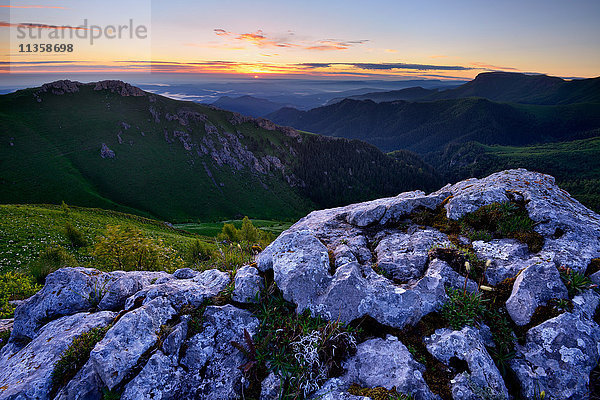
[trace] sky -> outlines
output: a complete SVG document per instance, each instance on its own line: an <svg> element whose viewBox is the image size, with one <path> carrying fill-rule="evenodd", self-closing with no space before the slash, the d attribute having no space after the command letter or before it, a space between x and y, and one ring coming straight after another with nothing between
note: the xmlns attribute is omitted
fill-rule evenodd
<svg viewBox="0 0 600 400"><path fill-rule="evenodd" d="M5 75L94 73L99 74L200 74L251 78L300 77L355 79L471 79L481 72L498 71L541 73L568 78L600 76L600 0L468 1L402 1L305 0L301 1L239 0L129 0L125 1L53 0L0 0L0 73Z"/></svg>

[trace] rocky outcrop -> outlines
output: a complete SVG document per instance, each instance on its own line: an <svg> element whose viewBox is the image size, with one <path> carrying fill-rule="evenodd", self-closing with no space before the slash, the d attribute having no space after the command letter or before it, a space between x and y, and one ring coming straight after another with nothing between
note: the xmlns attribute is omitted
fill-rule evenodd
<svg viewBox="0 0 600 400"><path fill-rule="evenodd" d="M146 96L145 92L139 88L131 85L122 81L116 80L106 80L94 83L94 90L97 91L104 90L108 90L121 96L126 97L132 96L139 97Z"/></svg>
<svg viewBox="0 0 600 400"><path fill-rule="evenodd" d="M338 399L362 399L348 392L353 385L410 394L416 399L536 398L543 390L547 398L587 399L590 375L600 357L600 328L597 323L600 295L589 285L578 292L566 287L557 267L566 265L583 274L592 259L600 257L600 217L582 206L554 184L553 178L524 170L513 170L449 185L429 195L414 191L389 198L310 213L282 234L257 257L256 264L240 268L232 280L230 274L218 270L198 271L186 268L171 274L163 272L101 272L94 269L64 268L48 276L43 290L18 306L9 343L0 350L0 383L0 399L49 398L52 371L55 363L78 335L94 327L109 327L73 378L56 392L56 399L101 399L103 388L122 392L122 399L248 399L248 390L261 399L276 399L292 378L280 375L276 365L269 363L256 375L245 375L243 365L250 369L265 354L257 355L254 339L265 338L259 310L268 303L258 295L273 292L273 282L298 313L305 312L334 323L366 324L369 328L357 344L351 336L333 343L332 354L341 354L335 375L319 362L311 363L311 380L301 388L307 398ZM447 230L458 220L482 206L500 202L512 202L528 212L538 236L545 242L533 253L528 245L512 237L471 241L466 233ZM452 329L436 314L449 299L448 288L459 288L454 293L484 293L498 301L493 320ZM498 339L500 319L506 319L504 326L524 335L524 342L514 342L514 357L497 364L511 371L512 384L508 386L495 362L501 351ZM287 356L304 359L319 353L314 351L318 330L294 337L304 348ZM428 370L433 364L446 386L440 390L438 378ZM562 301L561 309L546 315L548 306ZM231 304L222 305L227 293L231 293ZM216 295L221 302L206 305ZM507 342L515 333L504 334ZM278 330L271 335L286 334Z"/></svg>
<svg viewBox="0 0 600 400"><path fill-rule="evenodd" d="M481 398L508 399L508 393L502 377L493 360L486 350L483 340L478 331L470 327L466 327L459 331L452 331L448 329L440 329L433 335L425 340L429 352L446 365L450 365L452 359L457 359L465 361L470 372L464 372L459 374L451 381L453 398L458 399L476 399Z"/></svg>
<svg viewBox="0 0 600 400"><path fill-rule="evenodd" d="M39 332L32 341L19 351L8 356L9 345L3 348L0 354L0 364L3 372L0 376L0 398L5 399L21 398L26 399L47 399L51 389L53 368L63 352L67 349L75 337L93 328L106 326L113 320L116 314L112 312L105 311L97 313L79 313L59 318L45 325Z"/></svg>
<svg viewBox="0 0 600 400"><path fill-rule="evenodd" d="M415 324L425 315L440 308L446 299L445 288L451 286L464 288L472 292L478 291L478 283L467 279L443 260L436 259L438 252L428 252L432 248L449 246L449 237L433 228L413 222L413 213L443 208L449 221L457 220L485 205L512 202L525 208L545 243L539 253L532 253L527 245L514 239L500 239L473 242L462 237L460 245L472 247L474 253L487 264L484 283L494 286L509 278L516 278L512 293L506 307L515 323L523 326L529 323L537 308L554 299L566 299L567 293L558 272L558 266L567 265L583 273L592 259L600 256L600 217L580 204L557 186L552 177L520 169L500 172L483 179L472 179L445 187L429 195L421 192L404 193L395 197L332 209L316 211L303 218L273 242L257 259L258 268L263 271L273 270L275 280L286 298L296 304L298 312L308 309L314 315L349 323L368 316L382 324L397 328ZM472 387L474 382L481 386L490 385L506 399L506 389L499 374L487 375L493 366L480 338L476 347L481 351L474 357L487 362L472 362L472 370L466 375L457 376L454 390L456 398L471 398L478 393ZM587 349L586 357L570 357L568 368L581 371L571 377L580 388L585 387L589 376L591 360L598 350L583 339L578 343ZM528 354L538 354L535 338L548 335L541 324L529 331L530 343L520 354L524 361ZM548 393L560 386L550 379L538 383ZM589 318L587 332L597 329L597 324ZM557 363L554 369L548 368L545 373L549 376L558 374ZM565 398L578 398L580 391L571 391ZM513 366L523 371L528 361ZM559 319L574 318L571 313L564 313ZM558 334L558 341L562 346L567 338ZM529 376L536 371L519 373L521 377ZM524 386L532 383L521 378ZM596 304L587 307L595 310Z"/></svg>

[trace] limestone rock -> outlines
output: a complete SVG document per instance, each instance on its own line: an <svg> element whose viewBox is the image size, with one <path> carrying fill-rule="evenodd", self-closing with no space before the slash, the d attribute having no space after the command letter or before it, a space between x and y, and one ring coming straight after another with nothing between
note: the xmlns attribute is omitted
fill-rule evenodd
<svg viewBox="0 0 600 400"><path fill-rule="evenodd" d="M512 293L506 303L506 307L509 314L516 324L522 326L528 323L538 306L545 305L550 299L563 299L568 298L568 294L567 289L561 280L560 275L553 263L542 263L540 262L525 269L517 278L514 283Z"/></svg>
<svg viewBox="0 0 600 400"><path fill-rule="evenodd" d="M178 366L176 361L167 356L160 351L153 354L140 373L130 382L126 386L121 399L124 400L141 400L150 399L161 400L178 399L180 394L182 382L185 378L186 373L182 368Z"/></svg>
<svg viewBox="0 0 600 400"><path fill-rule="evenodd" d="M582 399L587 398L590 372L596 367L600 354L600 327L593 321L581 314L569 313L564 313L533 328L528 331L526 344L518 347L517 355L511 362L511 366L521 384L521 392L524 398L533 398L536 393L543 391L555 398L566 399Z"/></svg>
<svg viewBox="0 0 600 400"><path fill-rule="evenodd" d="M264 287L264 281L259 274L257 269L251 266L244 266L237 270L235 277L235 285L232 297L234 301L245 303L252 303L257 302L257 296Z"/></svg>
<svg viewBox="0 0 600 400"><path fill-rule="evenodd" d="M200 398L208 400L231 399L241 398L243 388L242 373L239 368L245 361L245 356L231 344L232 340L244 345L244 329L252 336L256 333L259 323L257 319L248 311L242 310L230 305L220 307L212 306L206 308L202 332L190 338L185 355L180 362L188 371L185 378L183 391L191 398Z"/></svg>
<svg viewBox="0 0 600 400"><path fill-rule="evenodd" d="M76 337L94 328L106 326L112 321L116 314L107 311L92 314L88 313L81 313L56 319L43 327L35 338L21 350L7 360L3 360L0 364L0 399L48 399L51 388L51 378L54 366L64 352L71 344Z"/></svg>
<svg viewBox="0 0 600 400"><path fill-rule="evenodd" d="M136 366L142 355L150 349L158 340L157 333L161 327L175 315L175 311L168 300L162 297L158 297L141 307L126 314L108 331L103 340L96 345L90 355L90 360L94 365L96 371L106 386L111 390L123 380Z"/></svg>
<svg viewBox="0 0 600 400"><path fill-rule="evenodd" d="M375 250L377 257L378 268L386 272L396 280L403 281L408 281L423 276L427 264L428 256L428 250L435 246L450 246L451 244L446 235L434 229L426 229L422 230L418 230L412 234L406 233L395 233L386 236L380 241Z"/></svg>
<svg viewBox="0 0 600 400"><path fill-rule="evenodd" d="M45 286L36 294L15 309L15 319L11 339L18 340L30 340L35 338L39 329L46 323L61 316L73 314L90 309L99 298L101 294L101 289L109 276L95 269L83 268L63 268L48 275Z"/></svg>
<svg viewBox="0 0 600 400"><path fill-rule="evenodd" d="M384 387L388 389L395 387L399 393L411 394L417 400L433 399L438 398L428 388L422 375L425 367L414 360L407 348L395 336L389 336L385 339L376 338L368 340L358 345L356 354L345 362L344 367L348 370L340 379L333 379L324 385L331 391L346 391L352 382L364 387Z"/></svg>
<svg viewBox="0 0 600 400"><path fill-rule="evenodd" d="M137 292L132 296L128 298L125 304L125 308L129 310L139 301L145 304L159 297L168 298L175 309L179 310L185 305L190 305L194 307L199 307L207 299L217 295L226 288L230 281L230 276L226 273L214 269L205 271L197 275L190 279L185 279L169 280L165 282L152 284Z"/></svg>
<svg viewBox="0 0 600 400"><path fill-rule="evenodd" d="M425 339L424 341L429 352L446 365L450 365L452 359L457 358L467 363L469 372L461 373L453 379L452 392L454 399L480 399L484 393L489 393L489 398L508 399L508 392L502 377L493 360L486 350L484 343L478 331L470 327L466 327L459 331L453 331L449 329L439 329L430 337Z"/></svg>

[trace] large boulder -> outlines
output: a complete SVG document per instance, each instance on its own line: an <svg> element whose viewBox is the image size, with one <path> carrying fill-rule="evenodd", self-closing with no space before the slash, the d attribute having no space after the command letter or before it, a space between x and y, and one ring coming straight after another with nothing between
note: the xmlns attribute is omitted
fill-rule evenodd
<svg viewBox="0 0 600 400"><path fill-rule="evenodd" d="M452 393L454 399L464 399L475 400L481 398L487 393L490 399L508 399L508 392L501 375L493 360L486 350L484 342L478 331L470 327L466 327L459 331L453 331L449 329L439 329L430 337L425 339L425 343L429 352L446 365L450 365L453 358L465 361L468 366L468 370L455 376L452 382Z"/></svg>
<svg viewBox="0 0 600 400"><path fill-rule="evenodd" d="M108 275L95 269L85 268L63 268L47 276L45 285L39 292L16 308L14 325L11 336L12 340L22 340L26 341L34 339L37 335L40 328L47 323L59 317L89 310L101 299L102 288L109 279Z"/></svg>
<svg viewBox="0 0 600 400"><path fill-rule="evenodd" d="M151 301L145 305L126 314L109 330L102 341L95 346L90 355L90 360L94 365L97 372L106 386L111 390L123 381L137 365L141 358L159 339L158 334L161 327L175 315L175 311L168 300L162 296Z"/></svg>
<svg viewBox="0 0 600 400"><path fill-rule="evenodd" d="M33 340L17 353L0 364L0 399L48 399L52 385L52 375L55 365L63 353L72 343L76 337L94 328L108 326L117 314L107 311L92 314L88 313L79 313L74 315L61 317L47 324L41 329Z"/></svg>
<svg viewBox="0 0 600 400"><path fill-rule="evenodd" d="M325 384L322 389L315 394L315 398L324 395L328 392L343 394L353 382L363 387L383 387L390 390L395 387L398 392L412 395L415 400L426 400L439 398L430 391L422 375L425 369L423 365L415 361L406 346L399 341L397 337L389 335L386 339L377 338L368 340L358 345L356 354L344 363L346 374L339 378L332 379Z"/></svg>
<svg viewBox="0 0 600 400"><path fill-rule="evenodd" d="M249 311L239 309L231 305L220 306L222 307L212 306L206 308L202 330L188 341L185 355L181 360L181 364L187 371L182 391L187 394L188 398L200 398L208 400L230 399L241 398L244 385L242 372L239 367L247 360L244 354L230 343L234 341L245 347L244 332L252 336L257 333L259 322Z"/></svg>
<svg viewBox="0 0 600 400"><path fill-rule="evenodd" d="M600 356L600 327L583 313L564 313L541 324L531 329L527 333L525 346L518 346L517 356L511 361L511 367L520 383L522 396L526 398L533 398L543 391L554 398L561 399L583 399L588 398L590 372L596 367Z"/></svg>
<svg viewBox="0 0 600 400"><path fill-rule="evenodd" d="M545 305L550 299L564 299L568 298L568 292L560 277L559 272L553 263L545 262L540 262L528 267L519 274L514 283L512 293L506 303L506 307L509 314L515 323L520 326L525 325L530 321L538 306Z"/></svg>

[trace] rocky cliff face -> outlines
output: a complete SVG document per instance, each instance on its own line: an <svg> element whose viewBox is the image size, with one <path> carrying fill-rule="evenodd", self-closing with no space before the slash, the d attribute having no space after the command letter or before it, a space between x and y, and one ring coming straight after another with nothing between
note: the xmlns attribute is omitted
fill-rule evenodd
<svg viewBox="0 0 600 400"><path fill-rule="evenodd" d="M304 381L303 393L307 398L360 399L368 388L392 389L419 399L539 398L582 399L590 397L590 375L600 359L600 329L596 312L600 298L593 283L600 283L600 273L592 267L600 256L600 218L556 186L552 177L523 170L508 170L479 180L473 179L447 186L433 193L414 192L345 207L312 212L281 235L257 257L256 265L240 268L235 276L215 270L200 272L184 269L174 273L126 272L105 273L92 269L65 268L49 275L44 289L17 308L10 340L0 353L0 399L100 399L107 390L119 392L122 399L220 399L251 398L249 387L260 399L277 399L296 377L283 376L275 363L267 363L261 373L250 373L259 361L253 353L251 337L259 337L265 325L257 309L274 285L299 312L363 328L362 333L347 334L340 368L332 368L318 351L313 354L319 371ZM57 384L52 372L68 348L83 332L105 326L105 332L73 376ZM459 325L447 308L457 297L480 299L488 311ZM316 331L299 338L291 348L304 348L303 362L307 361ZM203 308L202 318L197 319L190 310ZM221 302L206 302L220 295Z"/></svg>

